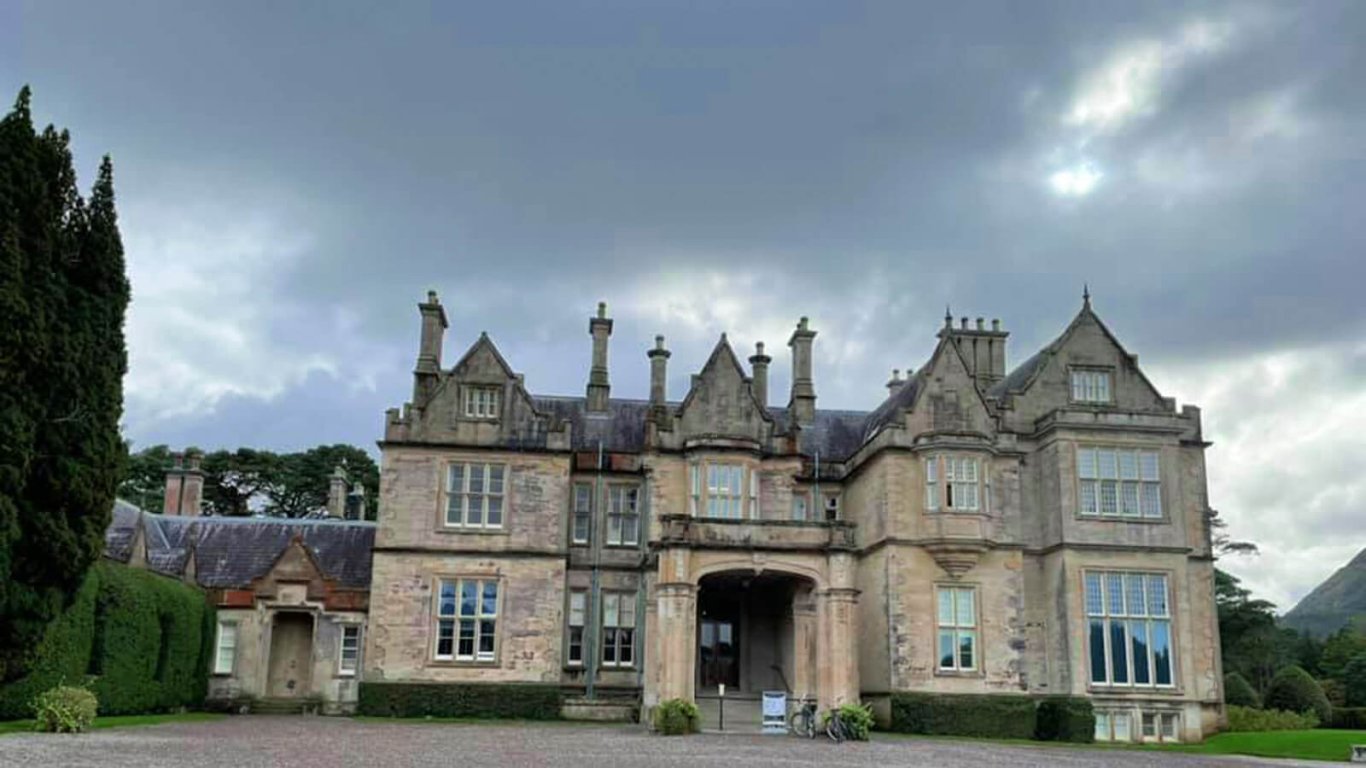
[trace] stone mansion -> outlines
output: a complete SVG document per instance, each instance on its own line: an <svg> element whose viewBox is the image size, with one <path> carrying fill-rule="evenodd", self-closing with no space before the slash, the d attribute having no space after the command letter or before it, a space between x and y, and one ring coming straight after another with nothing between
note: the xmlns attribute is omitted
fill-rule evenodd
<svg viewBox="0 0 1366 768"><path fill-rule="evenodd" d="M1096 707L1098 739L1198 740L1218 727L1223 697L1200 409L1163 397L1092 309L1089 298L1059 337L1013 370L1006 367L1007 332L996 322L944 319L934 351L919 369L888 381L886 398L870 411L818 410L812 360L817 331L802 317L788 340L793 382L784 403L768 389L770 358L761 343L743 363L723 335L685 393L667 392L668 349L662 336L643 354L651 368L648 399L612 397L607 359L613 323L602 304L587 322L593 350L584 397L535 395L487 335L480 335L453 365L442 360L447 317L435 293L419 304L421 328L411 399L385 416L378 522L216 521L168 499L168 515L120 514L110 532L110 555L182 575L208 587L220 610L210 696L315 696L330 711L352 707L358 681L554 683L573 696L651 706L671 698L753 697L765 689L815 696L823 706L863 700L885 715L891 692L1089 695ZM178 469L177 501L195 481L193 466Z"/></svg>

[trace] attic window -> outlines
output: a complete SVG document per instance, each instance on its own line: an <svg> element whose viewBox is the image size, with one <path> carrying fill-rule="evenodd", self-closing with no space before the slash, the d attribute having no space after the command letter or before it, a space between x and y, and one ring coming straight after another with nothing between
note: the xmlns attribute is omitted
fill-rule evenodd
<svg viewBox="0 0 1366 768"><path fill-rule="evenodd" d="M1074 402L1108 404L1112 402L1111 395L1111 374L1108 370L1085 369L1071 369L1071 398Z"/></svg>
<svg viewBox="0 0 1366 768"><path fill-rule="evenodd" d="M499 412L500 389L496 387L480 386L468 386L463 389L464 399L464 404L463 408L465 417L477 419L497 419Z"/></svg>

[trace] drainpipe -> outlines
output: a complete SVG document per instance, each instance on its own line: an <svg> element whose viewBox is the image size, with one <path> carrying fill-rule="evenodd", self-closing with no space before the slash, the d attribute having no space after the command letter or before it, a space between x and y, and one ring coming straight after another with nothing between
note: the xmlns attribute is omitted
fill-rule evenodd
<svg viewBox="0 0 1366 768"><path fill-rule="evenodd" d="M586 695L589 700L595 700L595 680L598 668L598 653L596 643L599 631L600 567L601 544L596 535L596 523L605 500L603 494L603 446L599 438L597 450L597 460L593 509L594 513L590 519L590 551L592 555L592 565L590 591L585 619L585 644L587 681L586 686Z"/></svg>
<svg viewBox="0 0 1366 768"><path fill-rule="evenodd" d="M645 650L648 644L642 641L646 610L646 600L645 575L643 570L637 580L636 628L633 632L633 647L636 664L637 685L643 698L644 673L646 661ZM650 520L650 478L648 474L642 480L638 522L638 547L643 547L648 538L648 528Z"/></svg>
<svg viewBox="0 0 1366 768"><path fill-rule="evenodd" d="M819 471L820 466L819 449L814 454L814 470L813 474L814 484L814 497L812 500L813 511L819 520L825 522L825 510L824 501L820 494Z"/></svg>

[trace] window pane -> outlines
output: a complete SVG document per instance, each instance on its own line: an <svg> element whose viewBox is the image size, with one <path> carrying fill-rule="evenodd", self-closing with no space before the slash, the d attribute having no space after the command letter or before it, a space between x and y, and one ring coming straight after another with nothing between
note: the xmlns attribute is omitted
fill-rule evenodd
<svg viewBox="0 0 1366 768"><path fill-rule="evenodd" d="M618 616L619 596L615 594L605 594L603 597L603 625L609 627L613 627L617 626Z"/></svg>
<svg viewBox="0 0 1366 768"><path fill-rule="evenodd" d="M468 489L470 493L483 493L485 486L485 474L487 469L487 465L481 464L470 464L469 468Z"/></svg>
<svg viewBox="0 0 1366 768"><path fill-rule="evenodd" d="M1098 711L1095 714L1095 741L1109 741L1111 737L1109 713Z"/></svg>
<svg viewBox="0 0 1366 768"><path fill-rule="evenodd" d="M1117 479L1118 475L1116 451L1107 449L1105 450L1098 450L1098 460L1099 474L1102 479Z"/></svg>
<svg viewBox="0 0 1366 768"><path fill-rule="evenodd" d="M483 582L482 616L493 616L497 614L497 595L498 587L497 582L493 581Z"/></svg>
<svg viewBox="0 0 1366 768"><path fill-rule="evenodd" d="M1120 475L1120 479L1127 480L1138 480L1138 461L1137 454L1132 451L1123 451L1118 453Z"/></svg>
<svg viewBox="0 0 1366 768"><path fill-rule="evenodd" d="M1096 683L1103 683L1108 682L1106 669L1105 636L1104 621L1100 619L1092 619L1089 624L1090 628L1089 635L1089 651L1091 671L1091 682Z"/></svg>
<svg viewBox="0 0 1366 768"><path fill-rule="evenodd" d="M1156 483L1145 483L1142 484L1142 512L1145 517L1158 518L1162 517L1160 494L1160 485Z"/></svg>
<svg viewBox="0 0 1366 768"><path fill-rule="evenodd" d="M436 655L442 657L447 657L451 656L453 652L455 627L454 629L454 621L449 619L443 619L438 622L438 638Z"/></svg>
<svg viewBox="0 0 1366 768"><path fill-rule="evenodd" d="M455 614L456 610L456 587L454 582L448 581L442 581L440 585L439 608L438 615L445 616L451 616Z"/></svg>
<svg viewBox="0 0 1366 768"><path fill-rule="evenodd" d="M627 628L618 629L619 651L618 649L619 662L624 665L628 665L633 663L633 646L634 630Z"/></svg>
<svg viewBox="0 0 1366 768"><path fill-rule="evenodd" d="M939 653L940 657L939 666L945 669L953 669L955 666L955 633L952 631L941 631L939 634Z"/></svg>
<svg viewBox="0 0 1366 768"><path fill-rule="evenodd" d="M482 526L484 518L483 509L484 497L481 495L471 494L466 497L466 524L470 526Z"/></svg>
<svg viewBox="0 0 1366 768"><path fill-rule="evenodd" d="M494 527L501 526L502 520L502 503L503 499L500 495L487 497L487 512L486 525Z"/></svg>
<svg viewBox="0 0 1366 768"><path fill-rule="evenodd" d="M1143 574L1124 574L1126 588L1127 608L1129 615L1141 616L1146 615L1145 580Z"/></svg>
<svg viewBox="0 0 1366 768"><path fill-rule="evenodd" d="M1100 514L1111 516L1118 514L1118 506L1116 481L1112 480L1102 480L1100 486L1101 490L1100 501Z"/></svg>
<svg viewBox="0 0 1366 768"><path fill-rule="evenodd" d="M586 594L583 592L571 592L570 599L569 624L572 626L579 627L583 626L585 622L586 604Z"/></svg>
<svg viewBox="0 0 1366 768"><path fill-rule="evenodd" d="M461 657L473 657L474 653L475 635L475 621L472 619L462 619L459 623L459 636L457 646L457 655Z"/></svg>
<svg viewBox="0 0 1366 768"><path fill-rule="evenodd" d="M954 609L953 592L952 588L946 587L942 587L938 589L938 621L940 626L952 626L954 623Z"/></svg>
<svg viewBox="0 0 1366 768"><path fill-rule="evenodd" d="M461 590L460 607L460 616L471 616L476 615L477 610L478 590L478 586L477 582L471 581L462 581L460 586Z"/></svg>
<svg viewBox="0 0 1366 768"><path fill-rule="evenodd" d="M1084 448L1078 450L1078 469L1079 477L1084 478L1093 479L1097 478L1096 450L1092 448Z"/></svg>
<svg viewBox="0 0 1366 768"><path fill-rule="evenodd" d="M934 485L927 485L926 490L926 508L932 510L937 510L939 507L938 486Z"/></svg>
<svg viewBox="0 0 1366 768"><path fill-rule="evenodd" d="M1094 515L1098 513L1098 506L1096 480L1081 480L1079 485L1080 491L1080 513L1084 515Z"/></svg>
<svg viewBox="0 0 1366 768"><path fill-rule="evenodd" d="M1122 515L1129 517L1136 517L1140 515L1139 506L1139 490L1138 483L1134 482L1123 482L1121 489Z"/></svg>
<svg viewBox="0 0 1366 768"><path fill-rule="evenodd" d="M1170 640L1170 624L1166 621L1154 621L1151 625L1153 654L1154 658L1154 680L1157 685L1172 685L1172 652Z"/></svg>
<svg viewBox="0 0 1366 768"><path fill-rule="evenodd" d="M1136 685L1151 685L1151 677L1149 668L1148 629L1147 621L1130 621L1129 626L1133 664L1133 680Z"/></svg>
<svg viewBox="0 0 1366 768"><path fill-rule="evenodd" d="M1101 587L1101 576L1099 572L1085 572L1084 582L1086 609L1088 615L1104 615L1103 597Z"/></svg>
<svg viewBox="0 0 1366 768"><path fill-rule="evenodd" d="M969 670L975 669L975 632L969 631L959 631L959 655L960 669Z"/></svg>
<svg viewBox="0 0 1366 768"><path fill-rule="evenodd" d="M1161 728L1161 736L1165 739L1175 739L1177 728L1177 714L1162 714L1160 718Z"/></svg>
<svg viewBox="0 0 1366 768"><path fill-rule="evenodd" d="M1146 451L1140 453L1140 459L1141 479L1148 481L1160 481L1158 453Z"/></svg>
<svg viewBox="0 0 1366 768"><path fill-rule="evenodd" d="M464 496L458 493L453 493L447 497L446 525L460 525L462 522L462 508Z"/></svg>
<svg viewBox="0 0 1366 768"><path fill-rule="evenodd" d="M1167 595L1167 579L1165 575L1159 574L1148 574L1146 578L1148 589L1148 605L1149 613L1154 616L1168 616Z"/></svg>
<svg viewBox="0 0 1366 768"><path fill-rule="evenodd" d="M938 463L936 458L929 458L925 460L926 481L933 482L937 481L937 465Z"/></svg>
<svg viewBox="0 0 1366 768"><path fill-rule="evenodd" d="M1128 741L1131 739L1130 728L1130 715L1127 713L1113 713L1112 717L1114 737L1114 741Z"/></svg>
<svg viewBox="0 0 1366 768"><path fill-rule="evenodd" d="M626 517L623 521L622 543L626 544L634 544L638 543L638 517L634 515Z"/></svg>
<svg viewBox="0 0 1366 768"><path fill-rule="evenodd" d="M807 502L805 496L793 496L793 519L799 521L805 521L807 518Z"/></svg>
<svg viewBox="0 0 1366 768"><path fill-rule="evenodd" d="M492 658L494 653L495 639L495 621L486 619L480 622L479 653L479 658Z"/></svg>
<svg viewBox="0 0 1366 768"><path fill-rule="evenodd" d="M572 663L581 663L583 650L583 627L571 627L570 631L569 640L568 660Z"/></svg>
<svg viewBox="0 0 1366 768"><path fill-rule="evenodd" d="M1106 583L1107 609L1109 615L1124 615L1123 588L1123 574L1116 572L1106 572Z"/></svg>
<svg viewBox="0 0 1366 768"><path fill-rule="evenodd" d="M975 592L971 589L966 588L956 590L956 617L958 626L975 626L975 608L974 604Z"/></svg>
<svg viewBox="0 0 1366 768"><path fill-rule="evenodd" d="M636 603L637 598L635 594L622 594L620 602L620 619L619 626L625 628L634 627L636 623L635 619Z"/></svg>
<svg viewBox="0 0 1366 768"><path fill-rule="evenodd" d="M1125 623L1121 621L1111 621L1110 626L1110 642L1112 683L1117 684L1128 684L1129 680L1128 667L1128 649L1126 640Z"/></svg>
<svg viewBox="0 0 1366 768"><path fill-rule="evenodd" d="M621 519L619 515L615 514L609 514L607 521L607 544L620 544L622 540L621 525Z"/></svg>
<svg viewBox="0 0 1366 768"><path fill-rule="evenodd" d="M502 494L504 491L504 467L501 465L490 465L489 470L489 493L496 494Z"/></svg>
<svg viewBox="0 0 1366 768"><path fill-rule="evenodd" d="M454 464L449 467L447 491L457 493L463 491L464 464Z"/></svg>
<svg viewBox="0 0 1366 768"><path fill-rule="evenodd" d="M1145 713L1142 716L1142 735L1146 738L1151 738L1156 737L1157 733L1156 718L1155 714Z"/></svg>

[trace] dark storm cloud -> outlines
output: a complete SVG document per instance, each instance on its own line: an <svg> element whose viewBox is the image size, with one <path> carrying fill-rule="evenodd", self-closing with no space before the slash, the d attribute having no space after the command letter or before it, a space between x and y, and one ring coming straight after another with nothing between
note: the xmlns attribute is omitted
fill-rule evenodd
<svg viewBox="0 0 1366 768"><path fill-rule="evenodd" d="M72 128L82 170L90 173L99 152L113 153L134 289L127 431L141 442L296 445L344 439L367 446L378 436L382 410L405 399L416 336L415 302L429 286L440 290L451 314L450 360L486 329L538 392L581 393L587 366L586 314L605 298L618 319L612 349L614 393L642 397L648 372L643 353L657 331L671 339L671 394L678 397L722 330L744 355L756 339L776 350L774 392L787 386L783 344L798 314L817 322L817 387L823 406L871 408L890 370L923 363L946 301L959 313L1003 317L1017 362L1062 331L1089 280L1101 315L1154 372L1163 392L1206 404L1219 445L1239 440L1234 414L1288 409L1286 390L1256 384L1276 365L1326 403L1349 401L1364 387L1345 362L1328 378L1305 375L1316 355L1360 363L1363 196L1366 4L1322 1L1313 3L537 3L383 7L342 4L29 4L0 10L0 85L33 84L38 116ZM1250 536L1273 530L1286 502L1271 484L1264 500L1229 487L1244 508L1226 514ZM1211 477L1278 478L1275 459L1248 447L1235 456L1211 458ZM1354 496L1322 496L1311 530L1345 526ZM1313 478L1366 493L1344 467ZM1303 573L1286 595L1313 584ZM1288 410L1274 424L1303 424Z"/></svg>

